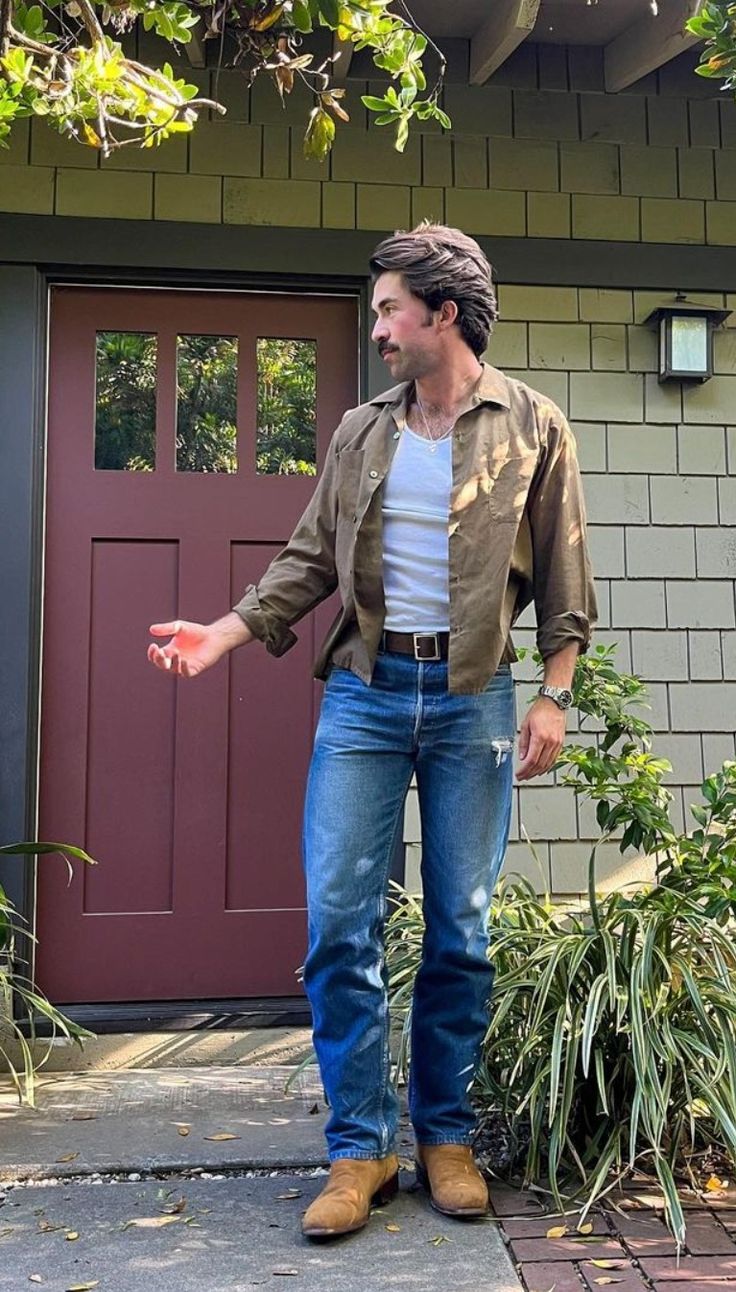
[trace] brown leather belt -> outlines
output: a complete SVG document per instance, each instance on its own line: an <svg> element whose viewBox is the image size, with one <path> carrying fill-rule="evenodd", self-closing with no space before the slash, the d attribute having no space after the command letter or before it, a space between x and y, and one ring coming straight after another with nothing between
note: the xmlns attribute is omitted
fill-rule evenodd
<svg viewBox="0 0 736 1292"><path fill-rule="evenodd" d="M381 646L384 651L406 654L419 661L431 661L446 660L448 656L449 632L426 632L408 633L385 630L382 635Z"/></svg>

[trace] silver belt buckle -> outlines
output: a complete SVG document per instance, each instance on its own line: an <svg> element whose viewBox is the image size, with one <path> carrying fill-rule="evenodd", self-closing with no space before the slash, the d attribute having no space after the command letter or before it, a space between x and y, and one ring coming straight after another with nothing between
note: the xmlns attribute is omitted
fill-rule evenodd
<svg viewBox="0 0 736 1292"><path fill-rule="evenodd" d="M414 633L414 657L416 661L422 662L427 661L432 662L441 660L439 635L436 631L431 633ZM430 654L422 653L422 642L432 643L430 649L434 652Z"/></svg>

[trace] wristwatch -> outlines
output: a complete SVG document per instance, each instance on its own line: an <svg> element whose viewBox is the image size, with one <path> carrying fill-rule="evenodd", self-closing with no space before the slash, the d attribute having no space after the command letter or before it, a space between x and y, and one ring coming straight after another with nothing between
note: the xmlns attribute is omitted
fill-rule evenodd
<svg viewBox="0 0 736 1292"><path fill-rule="evenodd" d="M571 706L573 699L572 691L567 688L545 685L539 687L539 695L545 697L550 698L561 710L565 711Z"/></svg>

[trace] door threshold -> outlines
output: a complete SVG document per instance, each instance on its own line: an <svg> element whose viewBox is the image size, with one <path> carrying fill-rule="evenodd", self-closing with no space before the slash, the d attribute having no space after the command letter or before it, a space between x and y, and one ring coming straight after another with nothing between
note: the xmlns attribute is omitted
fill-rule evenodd
<svg viewBox="0 0 736 1292"><path fill-rule="evenodd" d="M311 1009L304 997L284 997L280 998L135 1002L121 1003L55 1004L56 1008L71 1021L98 1034L149 1032L242 1031L288 1027L307 1028L311 1026ZM54 1032L46 1016L36 1016L34 1033L39 1037L48 1037ZM27 1025L21 1029L28 1035Z"/></svg>

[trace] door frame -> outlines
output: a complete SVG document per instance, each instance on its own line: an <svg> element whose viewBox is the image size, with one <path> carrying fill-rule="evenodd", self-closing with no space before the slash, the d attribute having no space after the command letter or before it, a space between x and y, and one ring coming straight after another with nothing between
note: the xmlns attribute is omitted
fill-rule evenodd
<svg viewBox="0 0 736 1292"><path fill-rule="evenodd" d="M358 400L364 400L372 378L369 369L369 280L365 276L202 271L190 269L154 273L131 266L115 269L0 265L0 424L12 430L4 444L0 437L0 541L11 555L10 564L0 563L0 596L8 654L0 663L0 694L14 697L9 739L0 743L0 843L36 838L38 820L45 540L46 518L47 409L51 291L56 285L150 290L217 291L351 296L358 303ZM230 1000L225 1024L224 1001L126 1003L65 1007L66 1016L99 1031L134 1030L156 1026L180 1030L196 1017L196 1026L264 1026L306 1024L311 1016L306 999L298 997L271 1001ZM49 856L42 863L0 856L0 881L31 934L36 930L38 865L63 864ZM17 953L28 962L30 977L35 973L35 945L30 939L20 939ZM37 1019L36 1033L48 1032L47 1020Z"/></svg>

